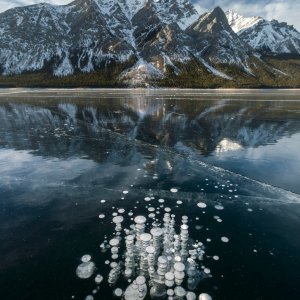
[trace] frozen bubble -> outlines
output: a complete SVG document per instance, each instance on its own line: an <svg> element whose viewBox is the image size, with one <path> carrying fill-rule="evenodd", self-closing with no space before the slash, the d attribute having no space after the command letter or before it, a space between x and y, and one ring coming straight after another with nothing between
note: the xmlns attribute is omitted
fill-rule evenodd
<svg viewBox="0 0 300 300"><path fill-rule="evenodd" d="M171 208L167 207L164 208L165 212L170 212L171 210Z"/></svg>
<svg viewBox="0 0 300 300"><path fill-rule="evenodd" d="M158 237L156 236L161 236L163 234L163 230L161 228L157 227L158 228L152 228L150 231L150 232L152 235L153 236Z"/></svg>
<svg viewBox="0 0 300 300"><path fill-rule="evenodd" d="M121 208L118 210L118 214L119 213L121 214L125 212L125 209Z"/></svg>
<svg viewBox="0 0 300 300"><path fill-rule="evenodd" d="M91 256L87 254L85 256L84 254L81 258L81 261L84 263L89 262L91 260Z"/></svg>
<svg viewBox="0 0 300 300"><path fill-rule="evenodd" d="M154 217L155 219L155 214L154 213L150 213L148 216L148 217L153 219Z"/></svg>
<svg viewBox="0 0 300 300"><path fill-rule="evenodd" d="M114 295L114 296L118 297L122 297L123 293L123 290L119 288L116 288L113 293Z"/></svg>
<svg viewBox="0 0 300 300"><path fill-rule="evenodd" d="M105 203L107 201L103 199L99 201L102 203Z"/></svg>
<svg viewBox="0 0 300 300"><path fill-rule="evenodd" d="M174 295L174 290L172 289L168 289L167 291L167 295L171 297Z"/></svg>
<svg viewBox="0 0 300 300"><path fill-rule="evenodd" d="M179 297L180 298L181 298L185 297L186 293L186 291L183 287L179 286L176 286L174 290L175 295Z"/></svg>
<svg viewBox="0 0 300 300"><path fill-rule="evenodd" d="M215 209L219 210L223 210L225 208L221 205L215 205L215 207L214 205Z"/></svg>
<svg viewBox="0 0 300 300"><path fill-rule="evenodd" d="M107 265L111 262L108 260L106 260L105 263Z"/></svg>
<svg viewBox="0 0 300 300"><path fill-rule="evenodd" d="M198 225L196 225L195 228L197 230L201 230L202 226Z"/></svg>
<svg viewBox="0 0 300 300"><path fill-rule="evenodd" d="M179 192L178 191L178 189L176 188L172 188L169 190L173 193Z"/></svg>
<svg viewBox="0 0 300 300"><path fill-rule="evenodd" d="M254 209L248 208L247 211L252 212L253 210Z"/></svg>
<svg viewBox="0 0 300 300"><path fill-rule="evenodd" d="M124 194L128 194L129 191L128 190L124 190L123 193Z"/></svg>
<svg viewBox="0 0 300 300"><path fill-rule="evenodd" d="M167 258L164 256L159 256L158 259L158 263L162 264L166 264L167 262Z"/></svg>
<svg viewBox="0 0 300 300"><path fill-rule="evenodd" d="M188 293L187 291L186 298L188 300L196 300L196 294L193 292L189 291Z"/></svg>
<svg viewBox="0 0 300 300"><path fill-rule="evenodd" d="M175 277L173 272L167 272L165 275L165 279L170 281L174 280Z"/></svg>
<svg viewBox="0 0 300 300"><path fill-rule="evenodd" d="M149 254L154 254L155 252L155 248L153 246L149 246L146 248L146 252Z"/></svg>
<svg viewBox="0 0 300 300"><path fill-rule="evenodd" d="M145 197L144 200L146 201L150 201L152 199L149 197Z"/></svg>
<svg viewBox="0 0 300 300"><path fill-rule="evenodd" d="M209 294L205 293L201 293L199 296L199 300L212 300L212 298Z"/></svg>
<svg viewBox="0 0 300 300"><path fill-rule="evenodd" d="M119 255L118 257L118 254L114 254L110 257L114 260L118 259Z"/></svg>
<svg viewBox="0 0 300 300"><path fill-rule="evenodd" d="M151 239L151 234L147 233L142 233L140 236L140 240L143 242L149 242Z"/></svg>
<svg viewBox="0 0 300 300"><path fill-rule="evenodd" d="M225 237L221 237L221 241L225 243L229 242L229 238Z"/></svg>
<svg viewBox="0 0 300 300"><path fill-rule="evenodd" d="M118 265L118 263L116 262L112 262L110 265L111 268L116 268Z"/></svg>
<svg viewBox="0 0 300 300"><path fill-rule="evenodd" d="M175 203L179 204L179 205L183 203L181 200L179 200Z"/></svg>
<svg viewBox="0 0 300 300"><path fill-rule="evenodd" d="M84 279L90 278L94 272L95 270L95 264L93 262L89 261L90 262L84 262L79 265L76 270L76 274L79 278Z"/></svg>
<svg viewBox="0 0 300 300"><path fill-rule="evenodd" d="M100 214L99 217L101 219L105 218L105 215L104 214Z"/></svg>
<svg viewBox="0 0 300 300"><path fill-rule="evenodd" d="M214 257L213 255L213 259L217 261L218 259L219 261L219 256L215 255Z"/></svg>
<svg viewBox="0 0 300 300"><path fill-rule="evenodd" d="M117 223L122 223L124 219L123 216L115 216L112 221L114 222L112 223L119 224Z"/></svg>
<svg viewBox="0 0 300 300"><path fill-rule="evenodd" d="M89 296L86 296L85 300L94 300L94 297L91 295L87 295Z"/></svg>
<svg viewBox="0 0 300 300"><path fill-rule="evenodd" d="M206 208L207 207L206 203L202 202L200 202L196 205L200 208Z"/></svg>
<svg viewBox="0 0 300 300"><path fill-rule="evenodd" d="M134 222L138 224L144 224L146 222L146 218L143 216L137 216L134 218Z"/></svg>
<svg viewBox="0 0 300 300"><path fill-rule="evenodd" d="M208 268L204 268L204 273L209 274L211 273L211 270Z"/></svg>
<svg viewBox="0 0 300 300"><path fill-rule="evenodd" d="M95 277L95 282L96 284L100 284L103 280L103 276L99 274Z"/></svg>
<svg viewBox="0 0 300 300"><path fill-rule="evenodd" d="M182 230L188 230L188 225L184 224L182 224L181 227Z"/></svg>
<svg viewBox="0 0 300 300"><path fill-rule="evenodd" d="M158 202L160 203L164 203L166 201L163 199L159 199Z"/></svg>
<svg viewBox="0 0 300 300"><path fill-rule="evenodd" d="M137 285L141 285L145 284L146 280L147 279L143 276L138 276L135 281L136 281Z"/></svg>
<svg viewBox="0 0 300 300"><path fill-rule="evenodd" d="M219 218L218 217L217 222L221 223L223 221L221 220L223 219Z"/></svg>
<svg viewBox="0 0 300 300"><path fill-rule="evenodd" d="M118 246L119 244L119 239L115 238L114 238L110 240L109 243L112 247Z"/></svg>
<svg viewBox="0 0 300 300"><path fill-rule="evenodd" d="M179 272L183 272L185 269L185 265L184 264L180 262L176 262L174 265L174 269Z"/></svg>
<svg viewBox="0 0 300 300"><path fill-rule="evenodd" d="M153 207L149 207L148 210L150 212L154 212L155 210L155 208Z"/></svg>

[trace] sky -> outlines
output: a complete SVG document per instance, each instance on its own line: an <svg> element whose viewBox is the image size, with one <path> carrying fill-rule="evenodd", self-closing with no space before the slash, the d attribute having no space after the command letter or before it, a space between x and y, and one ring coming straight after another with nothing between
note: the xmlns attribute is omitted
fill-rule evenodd
<svg viewBox="0 0 300 300"><path fill-rule="evenodd" d="M242 15L249 17L254 16L260 16L268 20L277 19L278 21L285 22L296 27L300 31L300 0L190 0L196 7L200 13L210 10L216 6L220 6L224 11L231 9ZM43 2L48 2L54 4L67 4L73 0L43 0L45 1L37 0L0 0L0 12L13 7L33 4Z"/></svg>

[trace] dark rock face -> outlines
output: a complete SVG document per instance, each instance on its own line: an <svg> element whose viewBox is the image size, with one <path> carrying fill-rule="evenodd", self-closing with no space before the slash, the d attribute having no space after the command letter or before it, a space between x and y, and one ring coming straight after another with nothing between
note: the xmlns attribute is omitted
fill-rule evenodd
<svg viewBox="0 0 300 300"><path fill-rule="evenodd" d="M190 26L187 31L197 42L199 52L200 51L203 58L213 63L219 63L223 64L236 65L247 70L247 61L253 53L252 49L239 38L237 34L235 34L229 25L225 14L220 7L216 7L213 11L200 16L199 20Z"/></svg>

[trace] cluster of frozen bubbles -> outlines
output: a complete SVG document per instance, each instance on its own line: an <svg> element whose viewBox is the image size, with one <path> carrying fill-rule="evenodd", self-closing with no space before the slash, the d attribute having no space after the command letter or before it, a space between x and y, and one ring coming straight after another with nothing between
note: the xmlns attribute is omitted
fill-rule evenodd
<svg viewBox="0 0 300 300"><path fill-rule="evenodd" d="M108 248L111 253L112 262L108 262L110 265L110 271L106 279L112 290L113 297L128 300L142 300L148 295L153 299L168 299L207 300L212 299L210 295L206 293L202 293L198 295L195 292L200 281L210 275L210 270L202 266L200 267L205 251L204 245L200 242L194 242L189 235L188 217L182 215L179 232L176 233L175 227L175 215L171 213L171 209L166 208L163 216L163 220L154 220L146 231L147 218L141 215L134 217L133 222L128 229L123 229L122 224L125 218L121 215L117 215L112 219L115 226L115 231L113 236L106 245L103 244L99 247ZM95 264L91 259L91 255L83 255L81 264L77 268L76 273L78 277L83 279L90 278L94 273L96 269ZM98 286L94 293L100 289L100 284L104 279L102 275L98 274L95 277L95 281ZM122 276L128 285L124 290L117 286ZM93 300L95 296L89 295L85 300ZM125 248L125 253L118 253Z"/></svg>

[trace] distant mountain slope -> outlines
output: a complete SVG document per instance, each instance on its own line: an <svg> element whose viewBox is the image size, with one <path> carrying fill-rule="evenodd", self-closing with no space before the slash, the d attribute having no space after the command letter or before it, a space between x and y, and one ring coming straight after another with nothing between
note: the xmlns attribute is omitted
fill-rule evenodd
<svg viewBox="0 0 300 300"><path fill-rule="evenodd" d="M246 18L232 11L228 11L226 14L230 25L243 41L262 54L270 55L293 54L300 55L300 33L292 26L284 22L279 22L276 20L268 21L258 17Z"/></svg>

